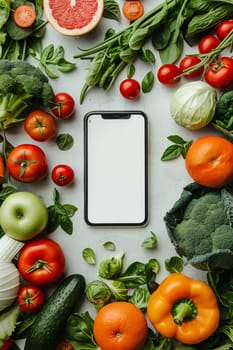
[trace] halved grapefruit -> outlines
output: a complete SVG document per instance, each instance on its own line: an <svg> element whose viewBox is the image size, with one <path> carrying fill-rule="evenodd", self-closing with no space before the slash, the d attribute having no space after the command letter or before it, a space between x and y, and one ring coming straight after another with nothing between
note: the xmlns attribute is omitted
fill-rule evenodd
<svg viewBox="0 0 233 350"><path fill-rule="evenodd" d="M55 30L64 35L73 36L80 36L86 34L92 30L97 26L101 19L103 14L104 6L104 0L44 0L43 3L45 16L47 17L48 21L52 26Z"/></svg>

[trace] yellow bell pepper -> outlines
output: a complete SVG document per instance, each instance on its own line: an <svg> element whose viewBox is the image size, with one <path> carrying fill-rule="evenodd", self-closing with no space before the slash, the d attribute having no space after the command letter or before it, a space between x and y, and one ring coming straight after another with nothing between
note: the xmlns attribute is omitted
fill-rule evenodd
<svg viewBox="0 0 233 350"><path fill-rule="evenodd" d="M157 289L152 294L149 300L147 311L148 317L156 331L165 337L174 338L185 344L196 344L202 342L213 334L219 325L220 314L215 294L210 286L205 282L193 279L181 273L173 273L163 280Z"/></svg>

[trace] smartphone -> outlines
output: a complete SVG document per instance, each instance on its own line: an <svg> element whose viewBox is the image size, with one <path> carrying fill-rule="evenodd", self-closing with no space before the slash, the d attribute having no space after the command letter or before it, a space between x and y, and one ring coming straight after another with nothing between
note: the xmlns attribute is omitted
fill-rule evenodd
<svg viewBox="0 0 233 350"><path fill-rule="evenodd" d="M148 121L146 115L140 111L94 111L86 114L84 118L84 213L85 221L90 225L130 226L133 225L141 226L146 224L148 219Z"/></svg>

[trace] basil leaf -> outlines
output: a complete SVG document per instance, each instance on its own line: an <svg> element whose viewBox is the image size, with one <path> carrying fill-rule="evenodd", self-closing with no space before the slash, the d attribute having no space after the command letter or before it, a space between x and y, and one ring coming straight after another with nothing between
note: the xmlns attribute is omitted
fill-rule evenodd
<svg viewBox="0 0 233 350"><path fill-rule="evenodd" d="M70 134L66 133L62 133L64 134L59 134L56 139L56 143L59 149L65 151L71 149L74 143L74 139L73 138Z"/></svg>
<svg viewBox="0 0 233 350"><path fill-rule="evenodd" d="M82 255L83 257L86 262L91 265L95 265L96 263L96 259L94 251L93 252L92 248L85 248L84 250L83 248Z"/></svg>
<svg viewBox="0 0 233 350"><path fill-rule="evenodd" d="M103 244L104 248L110 251L115 251L116 249L116 247L114 243L110 241L108 241Z"/></svg>
<svg viewBox="0 0 233 350"><path fill-rule="evenodd" d="M87 76L86 79L86 84L91 87L97 85L105 69L107 60L106 55L107 54L103 52L99 52L95 57L90 63Z"/></svg>
<svg viewBox="0 0 233 350"><path fill-rule="evenodd" d="M70 235L73 233L73 224L69 217L66 215L62 216L62 215L58 217L59 223L64 232Z"/></svg>
<svg viewBox="0 0 233 350"><path fill-rule="evenodd" d="M183 51L183 40L181 36L182 35L179 35L176 42L171 41L162 51L161 49L159 53L161 61L164 64L169 63L173 63L177 61L181 55Z"/></svg>
<svg viewBox="0 0 233 350"><path fill-rule="evenodd" d="M133 62L133 60L134 60L137 53L130 48L128 48L126 49L121 51L120 53L120 57L122 61L129 63Z"/></svg>
<svg viewBox="0 0 233 350"><path fill-rule="evenodd" d="M151 91L154 85L154 73L151 71L149 71L145 76L142 81L142 91L145 93L147 93Z"/></svg>
<svg viewBox="0 0 233 350"><path fill-rule="evenodd" d="M154 53L149 49L146 49L142 48L141 57L141 58L144 62L148 62L153 64L154 65L156 61Z"/></svg>
<svg viewBox="0 0 233 350"><path fill-rule="evenodd" d="M170 146L166 149L162 155L161 160L163 161L172 160L178 158L181 154L182 149L180 145L172 145Z"/></svg>
<svg viewBox="0 0 233 350"><path fill-rule="evenodd" d="M148 34L148 29L146 28L140 28L142 29L137 29L130 38L128 44L131 49L137 51L141 49Z"/></svg>
<svg viewBox="0 0 233 350"><path fill-rule="evenodd" d="M135 65L133 63L129 63L127 69L127 76L128 78L132 78L134 76L136 69L135 70Z"/></svg>
<svg viewBox="0 0 233 350"><path fill-rule="evenodd" d="M157 247L158 243L158 241L156 236L151 230L151 236L146 238L146 240L145 238L141 245L144 248L149 249L153 249Z"/></svg>
<svg viewBox="0 0 233 350"><path fill-rule="evenodd" d="M115 29L111 28L109 28L106 32L104 38L104 40L106 40L113 36L116 32Z"/></svg>
<svg viewBox="0 0 233 350"><path fill-rule="evenodd" d="M184 267L184 262L182 258L177 256L174 256L168 259L165 259L165 267L168 272L173 273L178 272L182 272L182 271Z"/></svg>
<svg viewBox="0 0 233 350"><path fill-rule="evenodd" d="M114 20L119 21L120 21L121 17L121 12L118 3L114 0L104 0L104 8L103 17Z"/></svg>
<svg viewBox="0 0 233 350"><path fill-rule="evenodd" d="M167 137L167 139L176 144L178 144L183 145L185 142L183 138L178 135L171 135Z"/></svg>

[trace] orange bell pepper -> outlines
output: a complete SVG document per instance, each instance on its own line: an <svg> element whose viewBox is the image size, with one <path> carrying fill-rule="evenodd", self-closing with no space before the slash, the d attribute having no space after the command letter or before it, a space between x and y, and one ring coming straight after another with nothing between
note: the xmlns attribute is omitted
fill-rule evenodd
<svg viewBox="0 0 233 350"><path fill-rule="evenodd" d="M162 335L169 338L174 338L182 343L191 345L199 343L203 341L213 334L219 325L220 314L215 294L210 286L205 282L193 279L181 273L173 273L163 280L157 289L152 294L149 300L147 311L148 317L156 331Z"/></svg>

